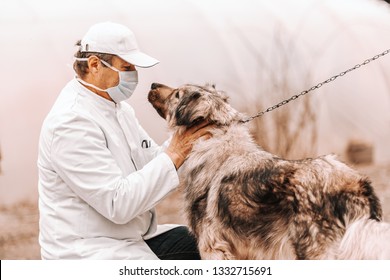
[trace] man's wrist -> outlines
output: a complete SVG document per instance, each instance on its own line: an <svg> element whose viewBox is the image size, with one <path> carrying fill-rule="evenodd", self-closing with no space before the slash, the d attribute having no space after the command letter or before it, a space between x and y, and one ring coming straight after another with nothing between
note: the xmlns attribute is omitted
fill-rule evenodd
<svg viewBox="0 0 390 280"><path fill-rule="evenodd" d="M181 165L181 161L182 161L179 155L177 155L177 153L172 152L168 150L165 153L169 156L177 171L178 169Z"/></svg>

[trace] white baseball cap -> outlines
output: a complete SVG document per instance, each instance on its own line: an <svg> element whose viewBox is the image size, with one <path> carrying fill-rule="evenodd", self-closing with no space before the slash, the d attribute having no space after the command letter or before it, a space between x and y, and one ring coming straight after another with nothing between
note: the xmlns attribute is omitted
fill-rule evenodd
<svg viewBox="0 0 390 280"><path fill-rule="evenodd" d="M110 22L102 22L104 23L99 23L92 26L90 28L81 40L80 52L96 52L116 55L129 63L139 67L150 67L155 65L160 62L156 59L140 51L134 34L130 29L123 25Z"/></svg>

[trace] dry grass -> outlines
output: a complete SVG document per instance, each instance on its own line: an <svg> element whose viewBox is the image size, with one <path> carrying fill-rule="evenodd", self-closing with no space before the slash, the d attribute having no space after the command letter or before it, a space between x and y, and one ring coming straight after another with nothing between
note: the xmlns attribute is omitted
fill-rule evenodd
<svg viewBox="0 0 390 280"><path fill-rule="evenodd" d="M23 202L7 207L0 207L0 259L39 259L40 257L38 239L38 233L39 227L38 223L39 219L39 215L36 203L30 202Z"/></svg>

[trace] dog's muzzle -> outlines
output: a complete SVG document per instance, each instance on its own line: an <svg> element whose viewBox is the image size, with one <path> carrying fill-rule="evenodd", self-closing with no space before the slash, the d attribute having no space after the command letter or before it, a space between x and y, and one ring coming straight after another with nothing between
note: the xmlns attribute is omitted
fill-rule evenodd
<svg viewBox="0 0 390 280"><path fill-rule="evenodd" d="M153 106L161 117L165 119L166 117L166 100L171 93L172 93L173 89L164 85L157 83L152 83L151 85L151 89L148 94L148 100Z"/></svg>

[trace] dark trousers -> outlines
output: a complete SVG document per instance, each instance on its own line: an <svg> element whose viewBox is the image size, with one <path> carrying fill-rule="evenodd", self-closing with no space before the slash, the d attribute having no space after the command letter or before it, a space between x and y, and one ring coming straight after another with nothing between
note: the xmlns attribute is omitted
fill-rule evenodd
<svg viewBox="0 0 390 280"><path fill-rule="evenodd" d="M165 260L200 260L200 257L195 238L189 233L188 228L184 226L180 226L155 237L145 241L151 249L160 259Z"/></svg>

